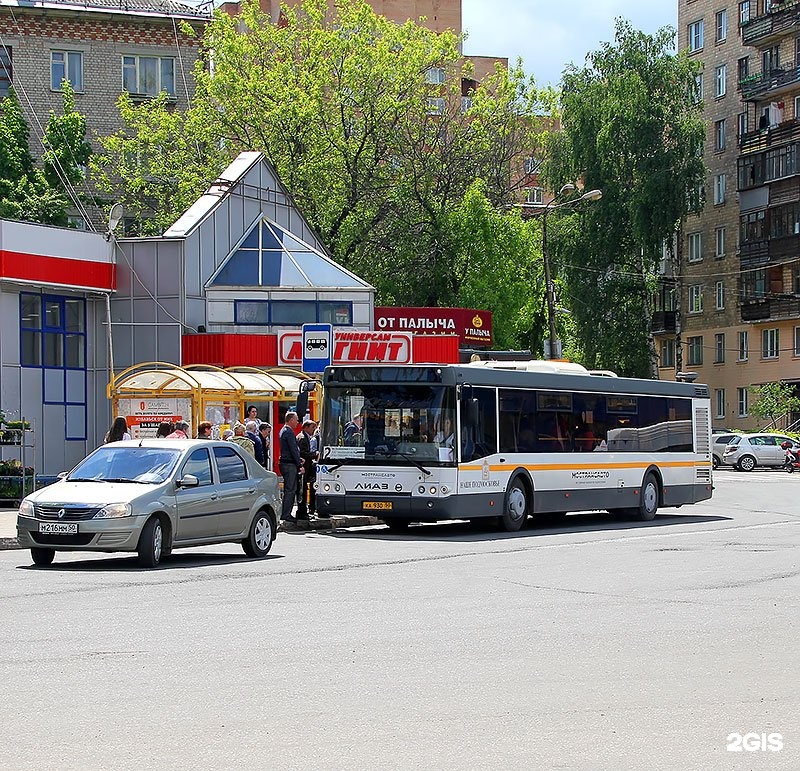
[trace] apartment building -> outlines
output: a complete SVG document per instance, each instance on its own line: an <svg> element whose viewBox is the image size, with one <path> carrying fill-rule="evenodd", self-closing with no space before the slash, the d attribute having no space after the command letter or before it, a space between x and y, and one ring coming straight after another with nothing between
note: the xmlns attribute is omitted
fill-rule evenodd
<svg viewBox="0 0 800 771"><path fill-rule="evenodd" d="M781 380L800 383L800 168L797 151L800 140L800 2L796 0L743 0L678 0L679 45L703 65L696 84L708 130L704 154L707 171L704 210L688 217L678 242L678 276L672 289L667 287L660 296L654 324L661 376L670 379L678 367L698 373L699 379L711 386L714 427L756 428L758 423L750 413L753 386Z"/></svg>
<svg viewBox="0 0 800 771"><path fill-rule="evenodd" d="M97 137L115 132L120 126L116 100L124 89L137 101L146 101L164 90L176 109L185 109L194 91L192 72L197 58L198 38L187 36L180 27L186 21L200 33L210 13L174 0L136 0L135 4L122 0L0 0L0 99L14 86L30 129L30 144L34 158L42 153L41 138L50 112L61 110L61 83L67 78L75 91L76 109L86 116L89 138L97 149ZM84 225L82 218L76 218L75 225Z"/></svg>

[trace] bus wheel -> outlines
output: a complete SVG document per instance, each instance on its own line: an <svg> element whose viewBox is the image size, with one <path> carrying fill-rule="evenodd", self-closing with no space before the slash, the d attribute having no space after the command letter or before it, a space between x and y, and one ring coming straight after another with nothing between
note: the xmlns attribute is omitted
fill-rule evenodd
<svg viewBox="0 0 800 771"><path fill-rule="evenodd" d="M526 519L529 508L528 495L524 484L519 477L511 481L506 494L505 505L503 514L501 518L501 525L504 530L508 532L516 532L520 530Z"/></svg>
<svg viewBox="0 0 800 771"><path fill-rule="evenodd" d="M658 510L659 494L659 488L657 479L653 473L646 473L641 489L639 506L633 510L636 514L636 518L642 521L649 521L654 519Z"/></svg>

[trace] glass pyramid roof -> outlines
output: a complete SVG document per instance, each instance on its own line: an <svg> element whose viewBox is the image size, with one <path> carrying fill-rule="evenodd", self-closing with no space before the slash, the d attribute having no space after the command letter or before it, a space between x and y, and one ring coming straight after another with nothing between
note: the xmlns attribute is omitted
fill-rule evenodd
<svg viewBox="0 0 800 771"><path fill-rule="evenodd" d="M305 288L369 288L367 284L310 245L266 218L258 219L239 244L235 247L209 282L210 286Z"/></svg>

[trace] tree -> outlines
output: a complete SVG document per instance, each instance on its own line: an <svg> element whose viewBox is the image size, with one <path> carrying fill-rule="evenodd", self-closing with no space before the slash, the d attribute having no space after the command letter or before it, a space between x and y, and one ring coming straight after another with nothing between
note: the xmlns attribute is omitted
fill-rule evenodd
<svg viewBox="0 0 800 771"><path fill-rule="evenodd" d="M333 11L326 0L305 0L295 9L283 7L280 24L261 11L257 2L245 2L236 19L217 12L205 29L201 59L195 72L197 88L191 109L180 116L163 99L135 107L124 95L119 102L125 130L102 141L106 152L96 165L106 192L143 216L143 233L164 230L218 174L222 165L242 150L263 150L299 207L337 260L376 286L379 302L442 306L458 296L463 279L454 268L452 220L476 179L484 180L482 194L492 206L507 202L521 178L511 165L534 153L540 142L540 94L519 67L499 68L480 84L474 83L471 65L460 57L460 39L453 33L438 34L410 21L399 26L378 15L362 0L337 3ZM470 101L462 102L462 89L469 91Z"/></svg>
<svg viewBox="0 0 800 771"><path fill-rule="evenodd" d="M63 85L63 115L51 113L42 140L44 150L41 160L41 167L35 165L29 147L29 130L16 95L12 90L8 97L0 100L0 217L64 226L68 224L68 210L81 203L83 197L76 187L84 179L84 170L92 150L86 140L86 120L74 107L74 93L66 80Z"/></svg>
<svg viewBox="0 0 800 771"><path fill-rule="evenodd" d="M755 400L750 407L750 412L760 420L770 419L771 426L775 427L777 420L792 413L800 412L800 398L794 385L785 381L777 381L750 388Z"/></svg>
<svg viewBox="0 0 800 771"><path fill-rule="evenodd" d="M697 65L684 54L672 55L674 31L667 27L652 36L634 30L627 21L617 20L615 41L588 55L585 68L568 67L562 83L562 133L553 136L548 173L553 188L581 179L587 189L602 188L603 198L580 213L581 227L571 229L561 244L554 238L553 249L571 300L578 346L588 367L614 369L625 375L651 376L657 373L654 346L650 333L651 299L657 280L662 246L673 234L692 206L691 192L701 184L705 169L698 153L706 136L700 110L693 96Z"/></svg>

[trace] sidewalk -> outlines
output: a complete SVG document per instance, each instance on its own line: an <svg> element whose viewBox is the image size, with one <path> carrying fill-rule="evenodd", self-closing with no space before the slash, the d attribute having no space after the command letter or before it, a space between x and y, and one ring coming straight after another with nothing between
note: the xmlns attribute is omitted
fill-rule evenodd
<svg viewBox="0 0 800 771"><path fill-rule="evenodd" d="M336 517L329 520L316 520L293 527L286 528L286 532L300 533L311 530L328 530L345 527L361 527L381 524L381 520L371 516L347 516L345 517ZM20 548L16 536L16 528L17 508L12 509L0 509L0 550L15 549ZM281 525L279 531L284 530Z"/></svg>

